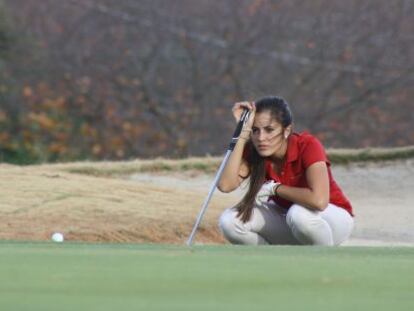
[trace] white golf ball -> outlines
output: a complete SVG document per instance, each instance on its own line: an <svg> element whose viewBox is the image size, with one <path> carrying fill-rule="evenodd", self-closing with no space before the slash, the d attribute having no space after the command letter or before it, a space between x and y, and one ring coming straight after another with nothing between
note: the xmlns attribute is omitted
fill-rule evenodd
<svg viewBox="0 0 414 311"><path fill-rule="evenodd" d="M52 237L51 237L54 242L62 242L64 241L64 237L62 233L56 232L54 233L53 233Z"/></svg>

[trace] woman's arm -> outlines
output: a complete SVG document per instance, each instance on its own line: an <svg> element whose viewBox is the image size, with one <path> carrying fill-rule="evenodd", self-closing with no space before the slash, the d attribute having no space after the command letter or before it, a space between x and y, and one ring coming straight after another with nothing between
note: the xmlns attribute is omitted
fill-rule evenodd
<svg viewBox="0 0 414 311"><path fill-rule="evenodd" d="M220 191L226 193L230 192L238 188L243 180L243 177L248 175L249 171L246 161L242 159L243 152L247 139L240 137L225 167L221 177L217 186Z"/></svg>
<svg viewBox="0 0 414 311"><path fill-rule="evenodd" d="M224 169L221 177L217 186L219 190L226 193L234 190L239 187L241 183L244 179L249 173L249 169L247 164L245 160L243 160L243 154L244 148L247 142L250 138L250 133L252 126L255 114L255 108L254 103L248 102L239 102L234 105L232 111L235 118L236 122L239 122L242 113L245 108L250 109L250 115L248 120L243 128L238 140L233 151L230 156L228 161Z"/></svg>
<svg viewBox="0 0 414 311"><path fill-rule="evenodd" d="M329 202L329 181L328 170L326 162L321 161L319 162L315 162L306 169L306 177L308 185L308 188L291 187L285 185L281 185L277 187L276 195L282 198L308 208L322 211L326 208Z"/></svg>

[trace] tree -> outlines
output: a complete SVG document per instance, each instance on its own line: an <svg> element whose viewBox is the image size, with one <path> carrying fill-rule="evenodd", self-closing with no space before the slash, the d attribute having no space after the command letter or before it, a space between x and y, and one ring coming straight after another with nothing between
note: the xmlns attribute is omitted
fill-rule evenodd
<svg viewBox="0 0 414 311"><path fill-rule="evenodd" d="M122 1L96 0L43 1L41 7L36 0L6 1L6 5L20 33L29 33L32 45L30 56L21 54L18 62L9 63L20 97L10 100L19 112L19 131L9 129L10 137L23 134L31 151L40 160L66 160L78 158L115 159L135 157L204 155L222 153L234 126L230 112L231 104L237 100L251 100L269 94L282 95L292 104L296 130L307 129L316 134L329 147L397 146L414 143L412 110L411 106L414 57L411 18L414 8L412 1L398 0L391 2L385 0L343 1L322 0L306 2L296 0L266 1L237 0L219 2L182 0Z"/></svg>

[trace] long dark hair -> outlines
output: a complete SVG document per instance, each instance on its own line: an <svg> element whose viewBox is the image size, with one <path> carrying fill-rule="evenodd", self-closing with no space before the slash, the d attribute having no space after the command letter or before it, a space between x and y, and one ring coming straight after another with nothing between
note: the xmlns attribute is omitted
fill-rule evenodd
<svg viewBox="0 0 414 311"><path fill-rule="evenodd" d="M251 217L252 211L254 204L255 198L260 189L265 181L266 176L265 165L265 158L259 155L252 143L249 141L246 145L248 157L249 174L243 178L250 177L249 184L249 189L243 198L236 206L238 212L238 216L243 222L247 222ZM288 104L283 98L274 96L267 96L255 102L256 109L256 113L266 112L270 112L272 118L281 124L284 129L292 124L292 114Z"/></svg>

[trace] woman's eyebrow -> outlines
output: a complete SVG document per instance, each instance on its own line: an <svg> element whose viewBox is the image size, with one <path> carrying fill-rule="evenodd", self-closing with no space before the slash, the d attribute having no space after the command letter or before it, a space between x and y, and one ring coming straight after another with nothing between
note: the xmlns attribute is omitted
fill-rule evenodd
<svg viewBox="0 0 414 311"><path fill-rule="evenodd" d="M277 128L271 125L265 125L267 126L260 127L256 126L252 126L252 129L257 129L261 128L266 129L273 129Z"/></svg>
<svg viewBox="0 0 414 311"><path fill-rule="evenodd" d="M273 129L277 128L277 125L269 124L263 126L262 127L258 126L254 126L253 124L252 128L273 128Z"/></svg>

